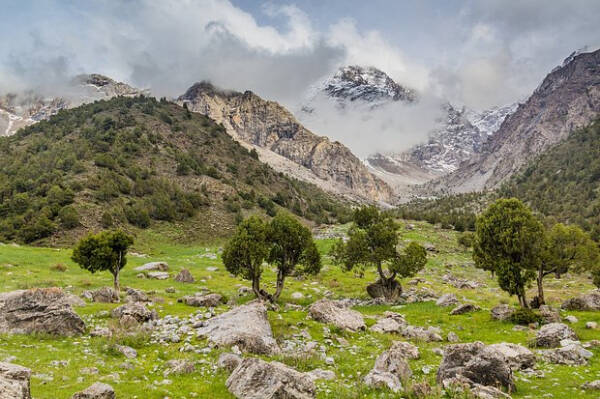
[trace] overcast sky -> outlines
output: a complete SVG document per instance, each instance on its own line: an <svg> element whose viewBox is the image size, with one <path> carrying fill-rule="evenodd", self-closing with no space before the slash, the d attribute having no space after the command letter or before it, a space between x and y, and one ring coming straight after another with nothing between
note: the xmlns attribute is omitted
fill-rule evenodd
<svg viewBox="0 0 600 399"><path fill-rule="evenodd" d="M267 98L278 100L289 106L296 104L306 88L345 63L378 66L401 84L477 109L514 102L528 96L546 74L573 51L587 45L592 51L600 46L600 0L457 0L453 1L389 0L303 0L291 1L229 0L0 0L0 32L4 39L0 41L0 92L38 86L52 89L74 74L98 72L152 90L158 95L177 96L196 81L209 80L222 87L240 90L250 89Z"/></svg>

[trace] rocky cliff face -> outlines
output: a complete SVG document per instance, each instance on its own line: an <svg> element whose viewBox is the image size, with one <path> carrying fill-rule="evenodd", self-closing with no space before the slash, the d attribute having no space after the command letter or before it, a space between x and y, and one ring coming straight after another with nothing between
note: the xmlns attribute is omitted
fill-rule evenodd
<svg viewBox="0 0 600 399"><path fill-rule="evenodd" d="M13 134L19 129L50 117L62 109L71 108L87 103L102 99L107 99L117 96L134 96L147 93L147 91L136 89L124 83L115 81L105 76L97 74L76 76L60 93L48 96L44 96L34 91L29 91L22 93L12 93L0 94L0 136L9 136Z"/></svg>
<svg viewBox="0 0 600 399"><path fill-rule="evenodd" d="M210 84L204 82L193 85L185 94L178 98L177 103L186 104L191 111L202 113L223 124L233 137L257 149L262 160L270 164L278 170L282 170L304 180L308 180L334 192L362 197L372 200L389 202L392 198L392 191L384 182L370 174L365 166L349 149L338 142L332 142L328 138L318 136L303 127L290 112L276 102L264 100L250 91L243 93L218 90ZM295 166L289 164L290 160Z"/></svg>
<svg viewBox="0 0 600 399"><path fill-rule="evenodd" d="M498 187L504 180L515 172L534 156L567 137L571 131L587 125L600 114L600 49L594 52L571 55L562 66L556 68L548 75L525 103L518 106L517 110L506 118L496 133L485 144L480 154L451 174L432 183L429 189L456 192L476 191Z"/></svg>

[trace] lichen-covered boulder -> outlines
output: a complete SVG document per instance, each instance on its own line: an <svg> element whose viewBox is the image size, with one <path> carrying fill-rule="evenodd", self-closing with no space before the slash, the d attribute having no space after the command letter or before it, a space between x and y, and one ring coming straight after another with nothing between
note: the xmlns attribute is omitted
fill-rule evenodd
<svg viewBox="0 0 600 399"><path fill-rule="evenodd" d="M327 299L322 299L310 305L309 314L314 320L326 323L332 324L339 328L351 331L357 331L366 329L366 327L362 314L338 303L338 302Z"/></svg>
<svg viewBox="0 0 600 399"><path fill-rule="evenodd" d="M97 382L87 388L83 391L74 394L71 399L116 399L116 395L113 388L109 385L104 383Z"/></svg>
<svg viewBox="0 0 600 399"><path fill-rule="evenodd" d="M552 323L542 326L536 335L536 345L540 347L557 347L560 345L560 341L565 339L576 340L578 339L574 331L568 326L562 323Z"/></svg>
<svg viewBox="0 0 600 399"><path fill-rule="evenodd" d="M600 290L595 290L588 293L575 298L571 298L562 303L561 308L565 310L588 311L600 311Z"/></svg>
<svg viewBox="0 0 600 399"><path fill-rule="evenodd" d="M30 388L30 384L31 370L21 366L9 363L0 362L0 399L31 399Z"/></svg>

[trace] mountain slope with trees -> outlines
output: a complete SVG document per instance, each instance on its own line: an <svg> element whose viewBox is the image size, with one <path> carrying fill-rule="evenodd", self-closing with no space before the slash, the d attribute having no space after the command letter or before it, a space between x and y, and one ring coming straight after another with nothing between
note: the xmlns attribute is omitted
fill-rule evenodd
<svg viewBox="0 0 600 399"><path fill-rule="evenodd" d="M163 100L140 96L133 98L120 97L61 111L47 121L42 121L0 141L0 239L32 242L52 236L52 241L72 241L86 232L112 227L122 227L126 229L147 228L159 223L175 223L182 232L181 236L189 240L198 235L213 237L229 235L243 214L258 212L274 215L279 207L287 208L296 215L318 222L335 221L347 212L345 206L335 198L312 185L288 178L259 161L257 154L241 146L226 133L223 126L204 116Z"/></svg>

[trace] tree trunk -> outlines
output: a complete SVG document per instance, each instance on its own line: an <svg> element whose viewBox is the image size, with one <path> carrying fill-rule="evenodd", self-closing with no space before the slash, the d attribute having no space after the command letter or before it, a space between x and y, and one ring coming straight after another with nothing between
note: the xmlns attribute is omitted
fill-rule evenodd
<svg viewBox="0 0 600 399"><path fill-rule="evenodd" d="M542 268L541 267L538 271L537 281L538 295L538 303L540 306L545 304L545 301L543 287L543 277L544 277Z"/></svg>
<svg viewBox="0 0 600 399"><path fill-rule="evenodd" d="M522 303L522 307L526 309L529 309L529 306L527 302L525 288L523 288L521 294Z"/></svg>
<svg viewBox="0 0 600 399"><path fill-rule="evenodd" d="M276 291L274 295L273 294L271 302L276 302L279 298L282 292L284 286L284 282L285 278L284 273L280 270L279 269L277 276L276 287Z"/></svg>
<svg viewBox="0 0 600 399"><path fill-rule="evenodd" d="M381 278L374 283L367 286L367 291L369 295L373 298L379 298L383 297L386 302L393 302L397 301L400 297L402 293L402 288L399 282L393 277L385 278Z"/></svg>
<svg viewBox="0 0 600 399"><path fill-rule="evenodd" d="M118 295L120 294L120 290L119 275L119 270L117 269L113 275L113 283L114 289Z"/></svg>

